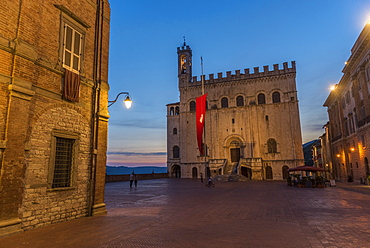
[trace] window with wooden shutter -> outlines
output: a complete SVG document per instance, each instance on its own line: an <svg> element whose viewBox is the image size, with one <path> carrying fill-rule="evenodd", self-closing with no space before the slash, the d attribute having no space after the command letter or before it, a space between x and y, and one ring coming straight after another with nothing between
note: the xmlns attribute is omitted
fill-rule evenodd
<svg viewBox="0 0 370 248"><path fill-rule="evenodd" d="M69 25L65 23L64 26L64 30L63 35L64 33L63 46L63 67L75 73L79 73L81 68L82 45L83 41L83 35Z"/></svg>

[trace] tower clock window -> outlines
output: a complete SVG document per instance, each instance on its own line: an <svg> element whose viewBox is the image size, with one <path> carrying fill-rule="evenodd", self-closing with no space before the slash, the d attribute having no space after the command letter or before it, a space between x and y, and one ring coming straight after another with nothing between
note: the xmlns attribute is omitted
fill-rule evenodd
<svg viewBox="0 0 370 248"><path fill-rule="evenodd" d="M181 72L182 74L186 74L187 68L187 64L186 66L187 60L187 59L186 55L182 55L181 58Z"/></svg>

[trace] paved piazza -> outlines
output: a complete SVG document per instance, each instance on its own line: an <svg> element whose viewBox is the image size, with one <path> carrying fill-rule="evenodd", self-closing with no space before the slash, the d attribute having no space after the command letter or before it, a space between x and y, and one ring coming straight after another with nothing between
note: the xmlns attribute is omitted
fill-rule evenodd
<svg viewBox="0 0 370 248"><path fill-rule="evenodd" d="M32 247L179 247L311 247L370 247L370 186L351 187L346 184L325 188L296 188L287 186L285 182L239 182L217 183L215 188L206 187L198 181L190 179L156 179L158 180L139 181L137 188L129 189L129 182L106 183L106 202L109 214L102 216L95 216L47 226L0 238L0 247Z"/></svg>

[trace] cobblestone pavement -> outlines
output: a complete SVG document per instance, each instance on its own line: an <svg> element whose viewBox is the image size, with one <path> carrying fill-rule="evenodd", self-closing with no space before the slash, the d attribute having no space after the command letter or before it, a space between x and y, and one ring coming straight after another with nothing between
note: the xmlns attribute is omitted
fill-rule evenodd
<svg viewBox="0 0 370 248"><path fill-rule="evenodd" d="M55 224L0 238L0 247L12 248L17 247L64 247L196 247L303 247L370 247L370 187L343 183L338 183L337 187L319 188L301 188L289 187L283 182L239 182L217 183L215 188L206 187L198 181L187 179L159 179L155 180L140 181L137 188L129 189L129 182L107 183L106 188L106 202L108 211L108 215L91 217Z"/></svg>

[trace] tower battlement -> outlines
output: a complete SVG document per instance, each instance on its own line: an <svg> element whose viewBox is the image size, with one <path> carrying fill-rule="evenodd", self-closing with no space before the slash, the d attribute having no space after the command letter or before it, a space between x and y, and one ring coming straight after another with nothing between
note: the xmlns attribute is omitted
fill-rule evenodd
<svg viewBox="0 0 370 248"><path fill-rule="evenodd" d="M184 44L183 46L179 47L177 47L177 51L187 50L191 50L189 45Z"/></svg>
<svg viewBox="0 0 370 248"><path fill-rule="evenodd" d="M273 69L271 72L268 65L263 66L263 71L260 71L260 67L254 67L252 73L250 68L244 69L243 73L239 70L235 70L235 75L230 71L226 71L226 77L224 77L222 72L217 73L217 77L213 74L208 74L208 79L204 78L205 84L226 82L234 80L252 79L256 78L276 76L292 73L296 73L296 65L295 61L291 61L291 67L288 66L288 62L284 62L282 70L279 68L279 64L273 64ZM201 84L201 77L193 76L190 84L195 85Z"/></svg>

